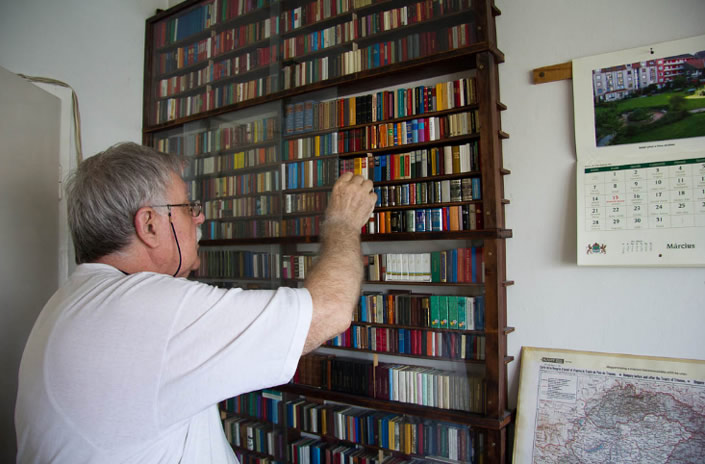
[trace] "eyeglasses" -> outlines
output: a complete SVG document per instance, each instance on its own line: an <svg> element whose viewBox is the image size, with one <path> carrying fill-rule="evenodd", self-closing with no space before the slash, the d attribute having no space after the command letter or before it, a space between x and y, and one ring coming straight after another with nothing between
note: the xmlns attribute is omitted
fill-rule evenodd
<svg viewBox="0 0 705 464"><path fill-rule="evenodd" d="M176 204L154 205L150 205L150 207L168 207L170 212L172 207L188 207L192 217L197 217L201 214L202 206L200 201L193 201L195 202Z"/></svg>

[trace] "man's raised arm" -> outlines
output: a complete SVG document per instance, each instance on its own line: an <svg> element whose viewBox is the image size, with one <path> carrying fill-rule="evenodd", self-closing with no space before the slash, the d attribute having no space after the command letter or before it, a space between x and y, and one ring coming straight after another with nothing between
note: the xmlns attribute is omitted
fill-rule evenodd
<svg viewBox="0 0 705 464"><path fill-rule="evenodd" d="M350 324L353 311L358 300L363 273L360 239L360 232L372 213L376 200L372 182L345 172L334 185L330 198L320 236L321 248L316 264L307 276L304 284L311 294L313 305L312 321L304 347L304 353L310 352L327 340L347 329Z"/></svg>

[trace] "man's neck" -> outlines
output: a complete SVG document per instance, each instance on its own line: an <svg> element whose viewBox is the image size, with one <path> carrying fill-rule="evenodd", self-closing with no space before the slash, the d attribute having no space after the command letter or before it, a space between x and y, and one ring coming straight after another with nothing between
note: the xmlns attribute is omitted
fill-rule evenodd
<svg viewBox="0 0 705 464"><path fill-rule="evenodd" d="M150 257L147 253L132 249L127 249L99 258L94 262L109 265L127 274L131 274L139 272L154 272L167 274L166 270L161 269Z"/></svg>

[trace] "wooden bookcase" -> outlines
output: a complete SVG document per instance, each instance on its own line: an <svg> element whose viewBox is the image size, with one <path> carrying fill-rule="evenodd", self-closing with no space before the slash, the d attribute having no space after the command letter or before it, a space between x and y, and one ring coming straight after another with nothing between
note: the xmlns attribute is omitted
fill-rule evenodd
<svg viewBox="0 0 705 464"><path fill-rule="evenodd" d="M189 0L147 19L144 87L143 140L146 145L191 157L186 175L193 198L202 200L206 216L201 243L202 265L195 278L218 285L263 288L300 285L317 249L317 233L331 184L346 169L374 178L380 202L362 236L368 279L363 283L361 303L351 329L301 361L294 382L223 402L224 425L242 462L301 461L293 454L310 453L311 462L325 461L325 453L352 447L349 458L407 460L438 456L455 461L498 463L507 462L507 430L513 419L507 408L506 365L513 360L506 353L506 287L505 242L512 234L505 226L502 151L501 111L505 109L499 98L498 65L505 57L496 47L495 16L500 13L491 0L428 0L410 3L397 0L274 1L256 0ZM436 310L451 307L449 322L436 322ZM476 325L457 329L454 317Z"/></svg>

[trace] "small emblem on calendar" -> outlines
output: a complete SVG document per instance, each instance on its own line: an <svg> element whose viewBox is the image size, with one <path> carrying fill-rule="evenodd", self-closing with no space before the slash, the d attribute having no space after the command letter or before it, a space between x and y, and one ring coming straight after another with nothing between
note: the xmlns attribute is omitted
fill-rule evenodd
<svg viewBox="0 0 705 464"><path fill-rule="evenodd" d="M591 245L589 244L587 245L586 254L590 255L591 254L606 254L606 244L600 244L596 242L595 243Z"/></svg>

